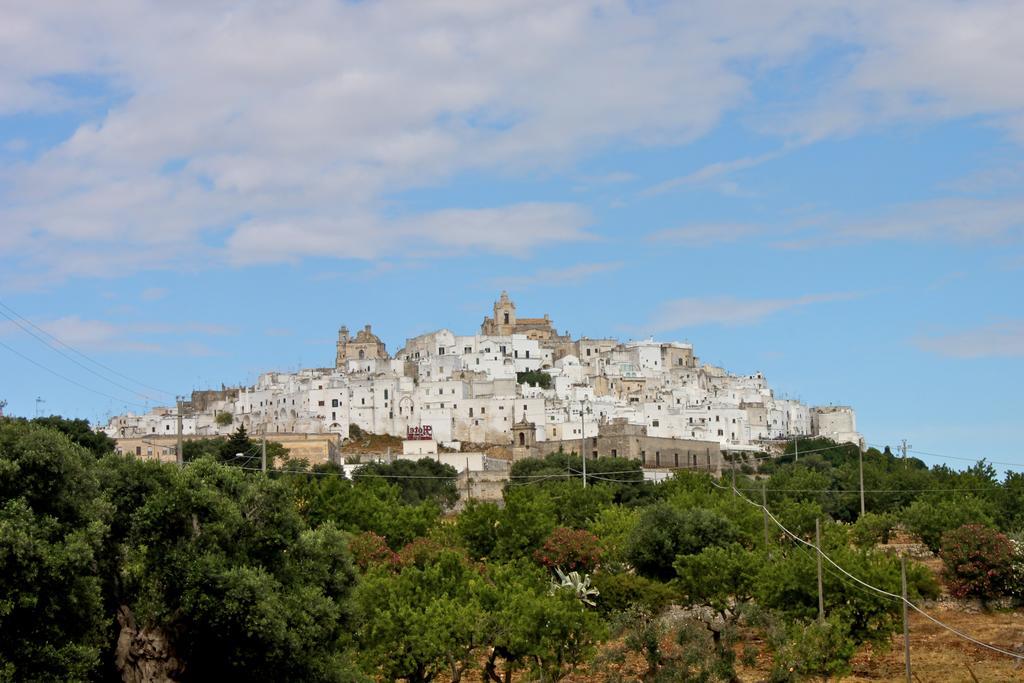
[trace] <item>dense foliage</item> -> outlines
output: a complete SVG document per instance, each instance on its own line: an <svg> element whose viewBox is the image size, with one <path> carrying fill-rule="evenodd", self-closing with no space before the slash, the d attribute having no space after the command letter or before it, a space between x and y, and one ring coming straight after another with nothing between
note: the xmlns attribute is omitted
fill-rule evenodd
<svg viewBox="0 0 1024 683"><path fill-rule="evenodd" d="M645 665L644 680L733 680L740 662L757 653L772 658L770 680L785 681L843 674L860 643L886 644L899 625L899 604L859 585L829 565L824 576L825 621L818 621L816 557L806 545L820 520L823 551L848 573L889 592L900 590L899 560L875 548L894 534L910 534L941 553L950 592L962 597L1019 597L1024 573L1020 547L1024 480L1014 473L1001 480L985 462L958 473L870 450L863 457L869 514L859 515L856 450L819 440L801 441L801 452L763 463L761 474L737 476L737 492L704 473L682 472L660 485L645 482L638 462L615 458L587 460L587 488L581 485L582 460L562 453L516 462L501 503L469 501L457 516L443 517L458 500L454 470L429 459L364 465L349 479L338 466L290 461L268 442L279 464L266 475L244 465L261 450L241 426L228 438L188 441L185 467L116 456L72 420L0 420L0 680L116 680L145 664L176 680L463 680L559 680L585 662L595 672L633 652ZM911 599L934 598L941 590L930 570L911 561L907 577ZM763 489L769 507L786 530L770 522L748 498L759 500ZM671 604L687 608L681 621L659 618Z"/></svg>
<svg viewBox="0 0 1024 683"><path fill-rule="evenodd" d="M552 379L551 374L541 371L524 371L522 372L517 372L517 383L522 384L526 384L544 389L551 389Z"/></svg>

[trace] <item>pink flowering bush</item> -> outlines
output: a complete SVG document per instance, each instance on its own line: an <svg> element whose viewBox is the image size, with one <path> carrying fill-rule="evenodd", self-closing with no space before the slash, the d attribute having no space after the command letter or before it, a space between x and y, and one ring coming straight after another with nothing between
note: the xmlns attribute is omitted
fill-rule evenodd
<svg viewBox="0 0 1024 683"><path fill-rule="evenodd" d="M985 601L1008 595L1012 590L1016 549L1008 537L984 525L968 524L946 532L942 537L940 556L944 564L944 578L951 593L958 598L975 597Z"/></svg>
<svg viewBox="0 0 1024 683"><path fill-rule="evenodd" d="M367 531L352 537L349 543L349 548L354 562L361 572L365 572L372 566L384 565L389 566L396 566L399 557L389 547L385 538L371 531Z"/></svg>
<svg viewBox="0 0 1024 683"><path fill-rule="evenodd" d="M588 531L557 527L551 533L540 548L534 552L535 561L550 569L559 568L566 572L577 571L591 571L599 565L601 557L600 539Z"/></svg>

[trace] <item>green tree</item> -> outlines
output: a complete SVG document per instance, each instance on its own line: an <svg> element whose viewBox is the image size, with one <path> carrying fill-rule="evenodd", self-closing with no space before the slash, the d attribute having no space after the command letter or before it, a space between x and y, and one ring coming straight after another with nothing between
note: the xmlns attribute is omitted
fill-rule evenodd
<svg viewBox="0 0 1024 683"><path fill-rule="evenodd" d="M736 677L732 665L734 658L728 637L730 630L734 629L741 610L754 596L759 575L765 564L764 551L748 551L736 542L724 547L710 546L695 554L678 556L675 565L678 577L677 585L689 605L709 608L713 614L700 613L697 619L710 633L717 658L718 666L732 678Z"/></svg>
<svg viewBox="0 0 1024 683"><path fill-rule="evenodd" d="M967 494L954 496L917 499L901 513L900 517L908 531L916 535L934 554L940 550L942 536L945 532L967 524L993 525L993 505L973 495Z"/></svg>
<svg viewBox="0 0 1024 683"><path fill-rule="evenodd" d="M556 525L557 521L555 506L549 497L540 492L524 486L508 489L505 495L505 505L497 530L497 537L494 550L494 558L506 560L527 557L542 544Z"/></svg>
<svg viewBox="0 0 1024 683"><path fill-rule="evenodd" d="M543 389L551 389L552 375L542 371L526 371L522 372L517 372L517 384L527 384L534 387L538 386Z"/></svg>
<svg viewBox="0 0 1024 683"><path fill-rule="evenodd" d="M360 484L376 476L384 479L398 487L402 499L406 504L414 505L424 501L431 500L446 508L452 506L459 499L456 485L457 471L451 466L425 457L416 461L405 459L398 459L391 463L371 463L359 468L354 475L355 483Z"/></svg>
<svg viewBox="0 0 1024 683"><path fill-rule="evenodd" d="M495 503L470 500L465 508L457 519L457 530L464 545L472 557L476 559L483 559L491 556L497 543L498 537L498 528L502 516L502 512Z"/></svg>
<svg viewBox="0 0 1024 683"><path fill-rule="evenodd" d="M569 590L552 589L546 572L523 562L510 562L503 565L493 565L488 568L489 590L481 594L481 603L488 618L486 622L492 648L485 664L485 674L490 680L502 683L498 668L500 659L507 673L521 669L531 672L534 678L545 681L558 681L580 664L591 659L598 643L606 633L606 628L597 614Z"/></svg>
<svg viewBox="0 0 1024 683"><path fill-rule="evenodd" d="M652 578L668 580L675 576L674 563L676 556L699 553L706 547L727 545L742 539L743 535L739 529L730 519L715 511L699 507L680 511L670 504L659 503L644 510L629 542L627 557L639 573Z"/></svg>
<svg viewBox="0 0 1024 683"><path fill-rule="evenodd" d="M116 442L104 433L93 429L85 419L69 419L54 415L47 417L36 417L31 423L54 429L64 434L73 442L87 449L97 458L114 452Z"/></svg>
<svg viewBox="0 0 1024 683"><path fill-rule="evenodd" d="M855 640L851 638L849 624L838 615L831 615L823 622L816 621L796 622L785 626L777 625L770 633L770 641L774 651L773 664L770 679L773 683L794 683L805 680L811 676L828 678L849 673L851 660L856 650Z"/></svg>
<svg viewBox="0 0 1024 683"><path fill-rule="evenodd" d="M679 539L682 533L683 522L682 515L672 506L665 503L659 503L647 508L641 513L639 521L627 545L626 558L641 575L662 580L668 580L674 577L675 571L673 565L675 558L679 553Z"/></svg>
<svg viewBox="0 0 1024 683"><path fill-rule="evenodd" d="M7 680L87 680L97 671L106 634L101 595L102 582L98 567L103 540L108 530L110 509L103 499L95 473L95 454L55 429L36 424L0 419L0 633L0 678Z"/></svg>
<svg viewBox="0 0 1024 683"><path fill-rule="evenodd" d="M245 428L244 424L239 424L238 428L230 436L222 446L220 452L220 459L224 461L231 461L239 459L239 455L246 457L256 456L258 453L257 447L251 441Z"/></svg>
<svg viewBox="0 0 1024 683"><path fill-rule="evenodd" d="M305 529L285 484L202 459L183 469L174 468L169 486L150 495L133 516L126 561L126 579L137 587L138 598L131 607L141 623L158 628L170 638L178 655L205 678L243 678L336 680L348 674L346 643L348 595L355 578L345 535L331 525Z"/></svg>
<svg viewBox="0 0 1024 683"><path fill-rule="evenodd" d="M630 538L640 519L640 512L634 508L627 508L616 504L602 508L588 527L598 538L604 560L605 566L613 569L620 569L627 562L626 549Z"/></svg>
<svg viewBox="0 0 1024 683"><path fill-rule="evenodd" d="M396 576L384 569L372 570L359 585L355 597L357 632L360 653L370 670L386 680L404 679L412 683L427 683L443 672L455 683L475 660L477 652L485 643L485 618L475 593L482 583L460 554L443 550L430 562L405 566Z"/></svg>

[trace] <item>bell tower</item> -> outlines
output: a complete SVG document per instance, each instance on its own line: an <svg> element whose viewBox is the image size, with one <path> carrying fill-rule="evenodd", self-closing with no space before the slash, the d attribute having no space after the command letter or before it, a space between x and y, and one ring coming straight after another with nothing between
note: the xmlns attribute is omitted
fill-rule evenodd
<svg viewBox="0 0 1024 683"><path fill-rule="evenodd" d="M493 308L494 314L494 320L498 335L504 336L511 335L516 325L516 314L515 305L509 298L507 291L502 291L499 300L495 303Z"/></svg>
<svg viewBox="0 0 1024 683"><path fill-rule="evenodd" d="M527 421L524 413L523 419L512 426L513 448L512 460L515 462L522 459L536 456L536 427L535 423Z"/></svg>

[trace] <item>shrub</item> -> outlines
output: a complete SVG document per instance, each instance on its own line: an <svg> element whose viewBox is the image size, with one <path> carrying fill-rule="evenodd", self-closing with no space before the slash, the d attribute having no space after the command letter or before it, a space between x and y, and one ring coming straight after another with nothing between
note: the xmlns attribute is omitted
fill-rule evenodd
<svg viewBox="0 0 1024 683"><path fill-rule="evenodd" d="M619 614L633 607L638 608L649 614L657 615L676 599L676 592L666 584L631 573L619 573L597 572L592 576L594 586L600 591L599 610L606 614Z"/></svg>
<svg viewBox="0 0 1024 683"><path fill-rule="evenodd" d="M851 539L854 544L860 547L868 548L880 543L887 543L891 532L896 523L893 516L885 513L881 514L868 512L861 516L853 525L851 531Z"/></svg>
<svg viewBox="0 0 1024 683"><path fill-rule="evenodd" d="M527 371L523 372L517 372L517 383L522 384L529 384L530 386L539 387L546 390L551 388L552 377L548 373L541 371Z"/></svg>
<svg viewBox="0 0 1024 683"><path fill-rule="evenodd" d="M423 568L436 562L440 555L447 550L445 546L431 538L422 537L412 540L397 552L397 564L401 567L413 566Z"/></svg>
<svg viewBox="0 0 1024 683"><path fill-rule="evenodd" d="M385 538L371 531L367 531L352 537L349 543L349 549L353 557L353 561L362 572L366 572L371 566L386 565L392 566L397 564L398 556L389 548Z"/></svg>
<svg viewBox="0 0 1024 683"><path fill-rule="evenodd" d="M557 527L551 533L540 548L534 552L534 559L549 569L560 568L564 571L592 571L599 565L601 556L600 540L589 531Z"/></svg>
<svg viewBox="0 0 1024 683"><path fill-rule="evenodd" d="M856 650L855 642L850 636L849 624L843 621L839 614L832 614L824 622L812 621L805 624L795 623L784 629L776 628L769 636L774 650L773 667L769 680L775 683L805 680L811 676L840 676L850 671L849 663Z"/></svg>
<svg viewBox="0 0 1024 683"><path fill-rule="evenodd" d="M945 566L944 576L951 593L958 598L975 597L986 601L1005 595L1011 590L1015 556L1015 546L1006 536L982 525L968 524L943 534L940 555Z"/></svg>
<svg viewBox="0 0 1024 683"><path fill-rule="evenodd" d="M925 545L935 554L940 550L943 533L966 524L992 525L991 506L975 496L966 496L959 499L944 499L933 502L918 499L901 512L901 517L909 531L918 536Z"/></svg>
<svg viewBox="0 0 1024 683"><path fill-rule="evenodd" d="M218 412L215 417L215 421L217 425L222 426L228 426L232 424L233 420L233 415L229 412Z"/></svg>

